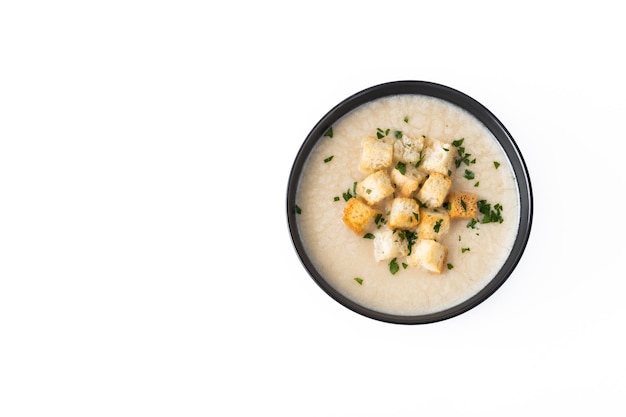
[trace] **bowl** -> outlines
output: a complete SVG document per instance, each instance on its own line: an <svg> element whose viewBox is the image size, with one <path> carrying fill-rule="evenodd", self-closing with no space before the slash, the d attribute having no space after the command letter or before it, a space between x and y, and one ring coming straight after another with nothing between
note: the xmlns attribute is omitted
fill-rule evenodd
<svg viewBox="0 0 626 417"><path fill-rule="evenodd" d="M530 235L533 211L533 201L530 178L520 149L509 132L493 113L475 99L456 89L435 82L408 80L383 83L357 92L330 109L309 132L295 157L288 180L286 212L291 239L297 255L307 273L326 294L346 308L367 318L395 324L425 324L450 319L474 308L491 296L512 274L524 252ZM360 165L360 150L351 145L351 150L337 150L344 160L333 159L333 146L342 146L363 139L361 128L382 140L392 144L401 139L404 128L437 144L440 138L447 152L454 153L454 174L448 173L463 188L481 197L485 193L496 199L506 194L497 190L514 190L514 209L504 206L502 213L507 221L500 224L489 217L489 207L483 219L455 220L454 233L446 236L447 269L440 273L424 270L423 258L415 264L399 260L346 260L353 256L357 256L373 244L349 229L341 217L349 199L357 197L357 187L367 174ZM470 137L490 137L497 152L493 162L485 152L474 158L463 145L462 133L469 133ZM476 265L488 263L480 260L481 249L487 251L492 242L504 242L496 260L479 276L472 275ZM369 221L370 233L360 233L381 240L382 230ZM480 180L472 177L476 158L483 168ZM310 208L299 200L323 202L325 208ZM377 118L383 108L392 112L379 117L390 122L383 126ZM421 205L419 213L430 208L412 194L408 195ZM308 172L314 154L316 174ZM355 270L347 273L340 269L344 263ZM398 196L398 186L394 183L394 198ZM367 198L362 189L358 199ZM512 181L513 187L506 187L506 181ZM425 234L416 232L418 241ZM380 273L389 266L389 274ZM347 160L345 155L352 155L353 160ZM316 229L320 231L308 232L309 228Z"/></svg>

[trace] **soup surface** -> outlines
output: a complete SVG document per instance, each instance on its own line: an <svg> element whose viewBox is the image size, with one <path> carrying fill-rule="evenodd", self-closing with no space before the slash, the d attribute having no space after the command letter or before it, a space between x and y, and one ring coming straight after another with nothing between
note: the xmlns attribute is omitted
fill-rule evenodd
<svg viewBox="0 0 626 417"><path fill-rule="evenodd" d="M507 258L515 240L520 219L518 190L513 171L506 155L495 137L480 121L463 109L446 101L424 95L398 95L378 99L361 106L342 117L317 143L307 160L300 178L296 196L298 229L306 251L320 274L338 291L357 303L376 311L398 315L415 315L433 313L455 306L476 294L494 277ZM480 212L472 218L454 218L449 221L449 228L438 241L446 250L442 271L436 272L408 262L408 257L399 255L389 259L376 260L374 241L388 228L389 203L401 193L394 181L394 193L375 206L381 215L369 222L363 231L356 232L344 222L344 210L350 198L360 198L356 186L370 174L361 164L364 138L371 137L390 143L401 139L402 135L443 144L453 156L452 169L447 173L452 182L448 193L460 191L471 193L488 206L487 213L497 211L491 222ZM418 202L419 188L408 196Z"/></svg>

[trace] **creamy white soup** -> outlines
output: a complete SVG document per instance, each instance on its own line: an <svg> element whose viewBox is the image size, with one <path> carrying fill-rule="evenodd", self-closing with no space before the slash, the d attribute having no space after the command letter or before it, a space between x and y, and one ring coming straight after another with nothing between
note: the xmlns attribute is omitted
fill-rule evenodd
<svg viewBox="0 0 626 417"><path fill-rule="evenodd" d="M338 291L357 303L376 311L397 315L415 315L433 313L452 307L470 298L487 285L504 263L514 243L520 219L519 194L513 171L506 155L495 137L480 121L463 109L446 101L423 95L400 95L381 98L361 106L342 117L319 140L307 160L300 178L296 197L298 229L306 251L320 274ZM351 227L345 215L351 198L372 209L373 214L358 227ZM402 198L405 203L417 202L419 209L410 209L401 227L391 227L393 200ZM476 197L462 202L463 210L472 210L472 216L451 217L449 195L456 194ZM447 177L449 181L446 186L436 185L434 193L445 192L445 199L441 205L427 190L421 191L430 176ZM449 162L434 160L445 167L443 174L433 174L433 162L426 161L429 145ZM386 187L368 176L380 170L389 176L393 190L380 194ZM387 144L394 146L401 142L406 146L402 149L394 147L393 162L373 167L381 156L389 157ZM391 255L379 248L386 236L392 236L400 247L391 249ZM393 169L417 179L418 187L400 187L400 174ZM432 220L428 229L419 229L419 222L427 222L427 210L446 219ZM432 268L418 256L430 257L433 249L439 270ZM420 246L421 255L416 253L423 239L435 246ZM417 146L421 151L409 155ZM374 195L378 200L367 201ZM376 147L381 145L382 155Z"/></svg>

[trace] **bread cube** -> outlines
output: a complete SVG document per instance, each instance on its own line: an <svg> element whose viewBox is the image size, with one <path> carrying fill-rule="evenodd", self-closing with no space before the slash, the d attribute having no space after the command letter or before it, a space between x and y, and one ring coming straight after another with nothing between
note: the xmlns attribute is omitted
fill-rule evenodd
<svg viewBox="0 0 626 417"><path fill-rule="evenodd" d="M343 212L343 221L351 230L357 234L362 234L367 228L372 220L378 212L357 198L350 198L345 205Z"/></svg>
<svg viewBox="0 0 626 417"><path fill-rule="evenodd" d="M420 220L416 231L419 238L423 239L439 241L449 232L450 226L450 216L446 210L442 208L436 209L424 208L420 208L419 216Z"/></svg>
<svg viewBox="0 0 626 417"><path fill-rule="evenodd" d="M419 222L419 204L413 198L397 197L392 200L388 220L388 226L392 229L415 229Z"/></svg>
<svg viewBox="0 0 626 417"><path fill-rule="evenodd" d="M450 177L436 172L432 172L421 187L416 196L419 201L429 208L436 208L442 206L443 203L447 195L452 183Z"/></svg>
<svg viewBox="0 0 626 417"><path fill-rule="evenodd" d="M451 191L448 195L446 199L449 204L449 213L451 218L463 218L467 219L474 218L477 216L478 209L477 204L478 199L476 195L470 192L456 191Z"/></svg>
<svg viewBox="0 0 626 417"><path fill-rule="evenodd" d="M357 183L356 192L357 190L357 195L371 205L376 205L386 198L393 194L395 190L391 182L390 177L385 170L380 170L369 175L361 181Z"/></svg>
<svg viewBox="0 0 626 417"><path fill-rule="evenodd" d="M429 139L424 147L421 161L419 165L419 168L428 173L436 172L448 176L450 175L454 166L454 147L443 142L433 139Z"/></svg>
<svg viewBox="0 0 626 417"><path fill-rule="evenodd" d="M412 266L419 266L431 272L439 274L444 270L448 253L448 249L440 243L434 240L422 239L418 238L412 247L411 254L407 258L407 263Z"/></svg>
<svg viewBox="0 0 626 417"><path fill-rule="evenodd" d="M403 134L401 138L395 140L393 144L394 156L395 160L410 164L414 164L420 160L420 156L424 145L424 137L420 136L416 137L410 137L404 134Z"/></svg>
<svg viewBox="0 0 626 417"><path fill-rule="evenodd" d="M396 190L402 197L411 197L413 194L425 180L427 175L423 172L418 170L414 165L405 165L404 174L403 174L396 168L392 169L390 175L392 183L396 185Z"/></svg>
<svg viewBox="0 0 626 417"><path fill-rule="evenodd" d="M360 165L360 169L366 173L388 168L393 164L393 144L381 139L371 136L369 136L363 139Z"/></svg>
<svg viewBox="0 0 626 417"><path fill-rule="evenodd" d="M383 229L376 233L375 232L374 245L374 256L376 261L379 261L391 259L401 256L406 256L408 252L408 240L400 238L399 234L389 229Z"/></svg>

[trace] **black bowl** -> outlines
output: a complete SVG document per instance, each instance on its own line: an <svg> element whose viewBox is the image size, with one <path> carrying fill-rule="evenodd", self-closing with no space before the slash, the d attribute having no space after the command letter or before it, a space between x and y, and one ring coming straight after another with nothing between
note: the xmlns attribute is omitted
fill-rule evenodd
<svg viewBox="0 0 626 417"><path fill-rule="evenodd" d="M533 200L530 180L523 157L514 139L502 123L483 105L469 96L455 89L436 83L421 81L395 81L374 86L361 91L349 97L330 110L314 127L309 133L296 156L289 176L287 195L287 216L291 237L299 258L312 279L332 298L347 308L366 317L385 322L401 324L423 324L445 320L459 315L475 307L492 295L509 277L517 265L524 251L530 235L533 211ZM464 109L483 123L499 142L509 159L517 181L520 203L520 222L518 226L518 234L510 253L499 271L489 283L472 297L459 304L445 310L427 314L406 316L389 314L370 309L352 301L331 286L317 270L305 250L296 222L296 195L301 172L309 154L315 146L317 142L334 123L349 112L366 103L384 97L403 94L413 94L429 96L444 100Z"/></svg>

